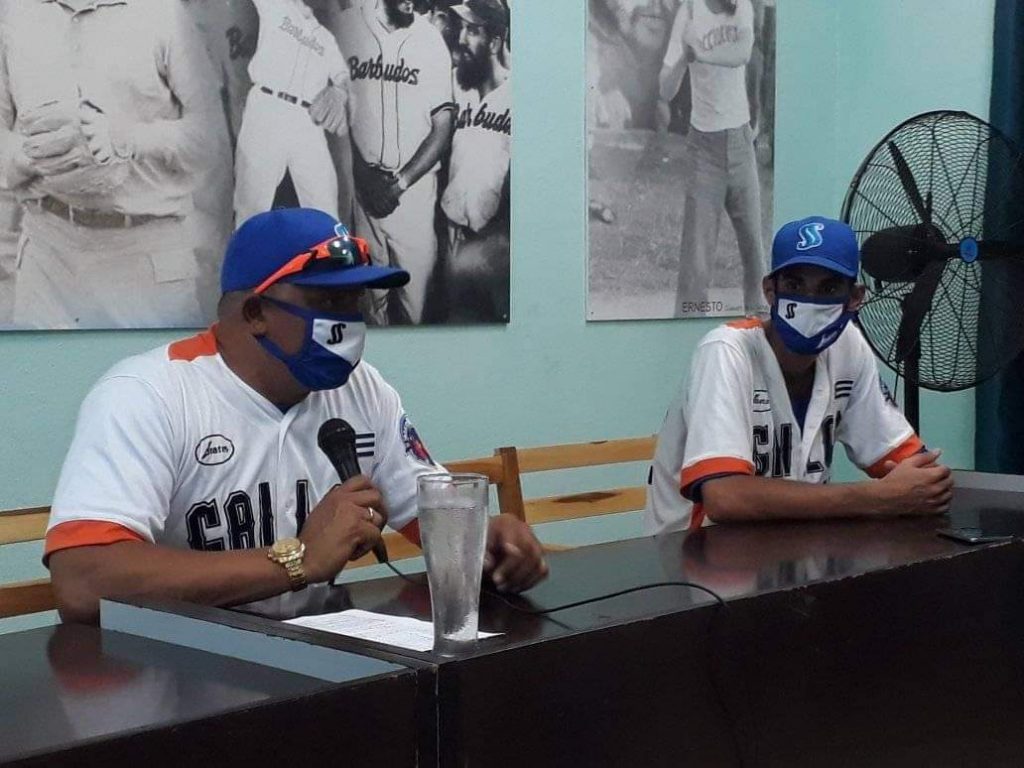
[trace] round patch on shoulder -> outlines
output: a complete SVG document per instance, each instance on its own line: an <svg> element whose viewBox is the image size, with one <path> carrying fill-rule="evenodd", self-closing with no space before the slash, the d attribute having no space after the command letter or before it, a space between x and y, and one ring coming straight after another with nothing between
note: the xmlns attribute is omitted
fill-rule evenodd
<svg viewBox="0 0 1024 768"><path fill-rule="evenodd" d="M217 434L205 436L195 447L195 457L198 463L208 466L214 466L226 463L234 456L235 448L232 441L224 435Z"/></svg>
<svg viewBox="0 0 1024 768"><path fill-rule="evenodd" d="M431 465L435 464L426 447L407 415L403 414L400 420L399 430L401 439L405 447L406 454L426 464Z"/></svg>

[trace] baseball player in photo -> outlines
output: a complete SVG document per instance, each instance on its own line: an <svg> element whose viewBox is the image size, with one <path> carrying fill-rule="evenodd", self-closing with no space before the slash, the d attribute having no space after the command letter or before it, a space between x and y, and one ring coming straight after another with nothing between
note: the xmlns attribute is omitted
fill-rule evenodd
<svg viewBox="0 0 1024 768"><path fill-rule="evenodd" d="M407 272L373 264L365 244L328 213L292 207L255 215L236 231L224 257L218 323L206 332L121 361L102 377L84 400L53 502L45 552L60 610L65 621L97 621L100 597L167 596L202 604L233 605L267 599L333 579L343 567L378 544L385 523L418 544L416 513L417 477L444 469L431 459L395 391L374 367L361 360L367 328L359 309L366 288L395 289L409 281ZM516 591L528 588L547 575L541 547L528 525L508 513L489 518L486 571L499 588ZM338 417L352 426L361 474L338 485L338 473L316 443L321 425Z"/></svg>
<svg viewBox="0 0 1024 768"><path fill-rule="evenodd" d="M242 223L253 215L271 209L278 186L288 171L301 205L338 214L338 180L325 132L341 135L347 130L348 69L334 36L324 27L304 0L252 0L259 14L258 45L248 68L252 84L245 106L236 150L234 203L236 223Z"/></svg>
<svg viewBox="0 0 1024 768"><path fill-rule="evenodd" d="M498 0L468 0L449 9L462 23L456 51L457 64L455 69L457 114L449 166L449 179L440 203L448 221L447 272L451 313L470 312L489 320L507 319L509 308L509 195L512 118L510 70L506 64L507 12Z"/></svg>
<svg viewBox="0 0 1024 768"><path fill-rule="evenodd" d="M677 10L659 78L659 126L666 130L670 121L670 106L688 69L691 89L690 129L687 134L686 154L688 183L683 203L683 228L675 312L676 317L706 314L722 212L727 213L734 228L743 268L742 280L744 308L751 313L763 307L760 281L765 267L762 234L760 187L753 142L758 118L759 70L750 61L760 33L753 0L684 0Z"/></svg>
<svg viewBox="0 0 1024 768"><path fill-rule="evenodd" d="M428 282L437 260L437 240L433 224L438 192L437 173L441 158L450 146L454 124L451 55L441 35L428 18L415 12L413 0L367 0L363 5L340 14L335 32L348 62L351 81L350 127L353 152L353 176L356 190L355 231L370 243L372 255L382 264L400 266L412 275L409 286L392 294L400 306L391 308L402 320L416 324L422 320ZM376 323L391 322L387 295L374 294L371 316Z"/></svg>
<svg viewBox="0 0 1024 768"><path fill-rule="evenodd" d="M949 469L936 463L940 453L927 451L898 408L879 377L874 355L853 319L864 298L865 288L855 283L860 264L857 238L847 224L822 217L812 217L784 225L773 240L771 273L762 281L771 319L746 318L708 332L697 347L685 389L671 405L658 436L643 521L647 533L696 528L709 521L810 518L942 513L948 508L953 488ZM851 461L878 481L830 484L835 443L842 443Z"/></svg>
<svg viewBox="0 0 1024 768"><path fill-rule="evenodd" d="M190 229L186 223L201 170L207 167L221 127L213 84L215 78L199 34L182 3L163 0L125 0L115 3L94 0L29 1L7 4L0 35L0 185L14 192L24 209L15 286L14 326L21 328L65 328L194 326L203 324L196 288L198 268Z"/></svg>

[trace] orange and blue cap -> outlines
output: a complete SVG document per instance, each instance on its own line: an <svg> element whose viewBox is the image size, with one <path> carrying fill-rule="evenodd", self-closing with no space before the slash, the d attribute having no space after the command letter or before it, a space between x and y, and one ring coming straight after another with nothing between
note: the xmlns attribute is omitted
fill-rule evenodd
<svg viewBox="0 0 1024 768"><path fill-rule="evenodd" d="M307 208L282 208L255 215L243 223L233 235L227 247L221 273L221 289L223 293L246 290L262 293L275 283L282 282L305 286L344 288L372 288L383 289L401 287L409 283L410 275L403 269L373 265L366 242L350 234L345 226L325 212Z"/></svg>

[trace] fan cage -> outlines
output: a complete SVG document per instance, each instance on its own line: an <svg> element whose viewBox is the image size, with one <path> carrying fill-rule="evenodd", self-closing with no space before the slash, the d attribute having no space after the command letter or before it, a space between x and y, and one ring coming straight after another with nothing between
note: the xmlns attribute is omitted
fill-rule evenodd
<svg viewBox="0 0 1024 768"><path fill-rule="evenodd" d="M1021 153L1003 133L969 113L943 110L918 115L898 125L873 148L856 172L844 201L841 218L852 226L862 246L869 236L887 228L920 225L922 220L899 176L897 153L904 158L932 220L931 237L940 237L951 255L944 261L933 298L917 333L903 340L919 351L916 384L937 391L965 390L993 375L1024 348L1024 248L1013 245L1024 242L1024 229L1016 210L1024 199L1024 164ZM900 355L900 327L905 301L916 284L911 280L881 281L861 269L861 279L868 289L868 299L859 314L859 323L876 355L900 376L907 377L907 355ZM957 246L968 237L981 243L983 257L970 263L959 256ZM1010 253L987 258L985 248L988 242L1001 242Z"/></svg>

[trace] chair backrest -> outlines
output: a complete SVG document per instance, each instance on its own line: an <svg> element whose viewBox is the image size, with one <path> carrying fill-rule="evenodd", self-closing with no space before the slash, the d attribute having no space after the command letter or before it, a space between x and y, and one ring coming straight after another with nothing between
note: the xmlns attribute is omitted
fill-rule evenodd
<svg viewBox="0 0 1024 768"><path fill-rule="evenodd" d="M521 474L636 462L649 462L653 457L656 439L654 435L642 437L516 449L517 471ZM524 500L523 507L526 521L535 524L639 510L645 506L646 485L620 487Z"/></svg>
<svg viewBox="0 0 1024 768"><path fill-rule="evenodd" d="M445 465L450 472L473 472L486 475L491 483L496 485L500 510L525 519L515 448L497 449L492 456L454 461ZM0 618L56 609L56 601L52 586L48 578L0 585ZM45 536L50 511L49 507L34 508L0 511L0 545L42 540ZM399 533L389 532L384 537L390 560L399 560L419 555L421 550ZM346 569L357 568L375 564L376 560L371 554L347 564Z"/></svg>
<svg viewBox="0 0 1024 768"><path fill-rule="evenodd" d="M0 584L0 618L4 618L55 609L56 602L52 587L48 579ZM46 506L38 508L18 509L0 512L0 545L19 543L44 539L50 509Z"/></svg>

